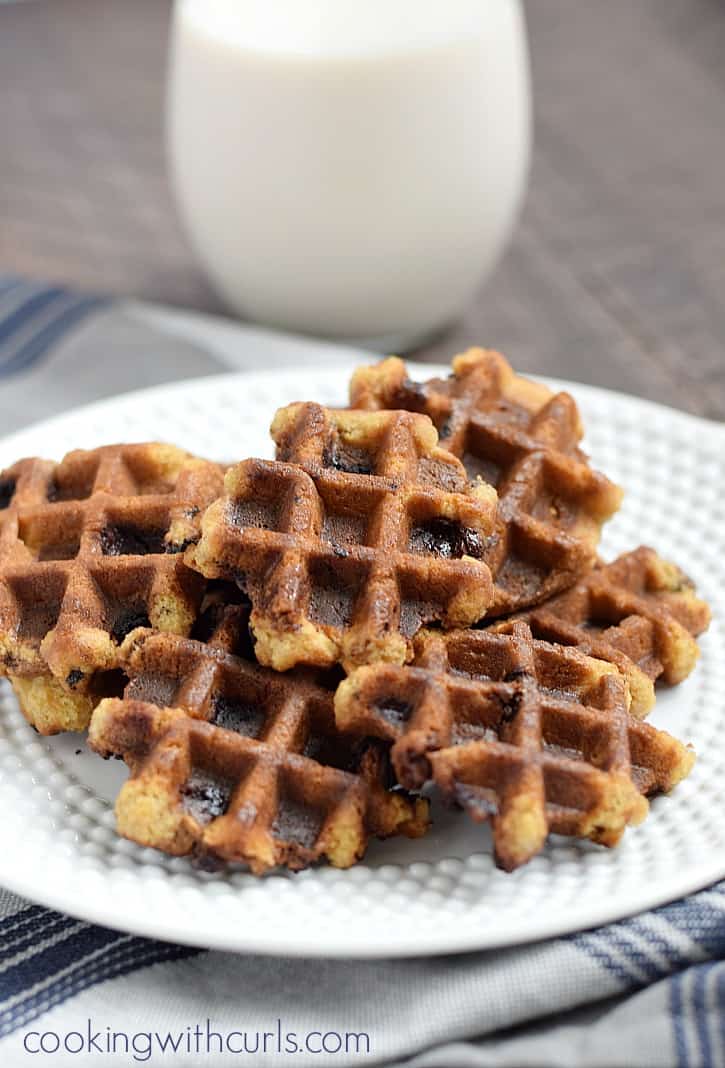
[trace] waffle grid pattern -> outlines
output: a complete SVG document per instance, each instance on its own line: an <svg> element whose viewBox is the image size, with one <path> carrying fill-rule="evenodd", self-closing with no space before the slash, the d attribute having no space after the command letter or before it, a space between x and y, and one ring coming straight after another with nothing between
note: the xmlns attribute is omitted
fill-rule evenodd
<svg viewBox="0 0 725 1068"><path fill-rule="evenodd" d="M399 839L369 850L367 861L346 872L324 867L290 879L275 877L262 883L234 866L210 876L193 868L185 859L142 848L115 835L112 802L123 775L119 763L103 764L88 754L75 755L75 738L42 739L30 732L7 688L0 686L3 714L0 724L0 800L15 817L3 826L2 881L14 891L101 923L123 925L140 933L249 952L384 956L492 948L602 923L688 893L722 876L723 825L719 813L725 767L722 742L723 643L722 458L722 434L717 427L632 399L578 386L590 446L598 465L629 487L623 509L606 531L603 553L608 560L640 541L652 541L666 558L687 560L692 576L713 607L713 623L702 642L703 657L693 678L659 696L653 722L696 744L698 763L672 798L655 797L647 822L614 850L591 849L586 842L554 836L543 852L509 878L493 870L488 830L437 808L436 833L414 843ZM58 454L80 442L89 447L110 439L143 440L159 434L180 442L193 433L200 452L218 456L259 455L264 446L267 413L282 401L307 394L336 405L344 393L346 371L306 367L302 370L214 378L183 389L114 401L14 436L3 447L2 463L32 453ZM240 419L239 396L244 396L244 417Z"/></svg>
<svg viewBox="0 0 725 1068"><path fill-rule="evenodd" d="M643 718L655 704L654 682L660 679L671 685L680 683L691 673L699 656L696 638L708 627L711 615L707 604L696 595L693 583L674 565L662 560L652 548L643 546L623 554L610 564L600 565L571 589L519 617L528 623L535 637L577 648L589 655L613 663L627 679L632 699L631 713ZM508 621L497 627L505 632L513 625Z"/></svg>
<svg viewBox="0 0 725 1068"><path fill-rule="evenodd" d="M86 693L96 672L117 668L119 646L130 630L143 625L189 633L200 602L204 583L183 563L183 551L199 536L199 514L222 490L222 470L218 465L196 459L172 446L150 445L112 446L70 453L58 465L40 460L24 460L0 476L0 559L3 565L0 586L0 649L5 672L22 677L42 676L50 671L68 691Z"/></svg>
<svg viewBox="0 0 725 1068"><path fill-rule="evenodd" d="M370 835L422 834L427 826L427 804L390 789L391 777L384 747L341 734L334 724L333 691L304 670L281 675L253 663L248 636L248 608L209 608L198 630L208 623L208 633L194 638L138 630L128 641L123 664L130 680L123 698L103 701L93 716L89 742L98 753L123 756L133 773L115 803L119 831L131 839L176 854L194 853L203 861L245 861L256 874L279 865L299 869L325 857L335 866L347 867L363 855Z"/></svg>
<svg viewBox="0 0 725 1068"><path fill-rule="evenodd" d="M518 621L507 634L490 631L422 632L416 642L416 657L412 666L381 665L360 669L340 685L335 702L337 721L341 728L393 742L392 759L400 782L414 788L430 777L450 800L460 804L476 821L491 820L497 862L508 871L527 861L542 848L549 832L588 838L610 846L618 842L627 824L640 822L648 812L645 795L670 788L691 769L695 756L673 738L630 716L627 683L614 666L566 648L533 639L528 624Z"/></svg>
<svg viewBox="0 0 725 1068"><path fill-rule="evenodd" d="M226 476L226 498L211 507L204 518L202 540L189 552L190 563L208 577L236 580L250 596L253 606L251 618L258 660L281 671L300 663L323 666L341 662L347 670L362 663L381 660L403 662L410 654L410 640L422 624L436 620L447 626L468 625L484 616L493 591L489 569L478 556L494 522L495 494L483 484L470 490L460 463L436 446L437 436L428 419L405 412L369 413L334 412L315 405L294 405L278 413L272 428L281 460L246 460Z"/></svg>
<svg viewBox="0 0 725 1068"><path fill-rule="evenodd" d="M590 467L579 446L583 429L575 400L566 392L554 394L542 385L516 375L500 353L473 348L454 359L452 376L420 383L412 382L402 361L393 357L376 366L357 370L351 379L350 398L353 408L372 409L399 408L427 414L439 431L441 446L461 459L470 479L480 476L497 489L499 501L496 536L489 542L485 556L495 580L494 600L488 614L503 615L540 601L565 588L594 563L600 527L618 508L622 498L619 488Z"/></svg>

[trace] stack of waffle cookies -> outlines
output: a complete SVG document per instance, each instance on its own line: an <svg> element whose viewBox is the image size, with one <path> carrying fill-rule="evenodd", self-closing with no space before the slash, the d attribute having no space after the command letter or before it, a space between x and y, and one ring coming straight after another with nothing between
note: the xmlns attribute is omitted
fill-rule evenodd
<svg viewBox="0 0 725 1068"><path fill-rule="evenodd" d="M672 789L694 766L693 749L644 721L655 702L655 684L678 685L693 669L710 612L679 568L642 546L607 564L596 553L602 524L620 507L621 490L591 467L580 447L583 430L575 400L517 375L499 353L475 348L455 358L448 378L414 383L397 357L358 370L351 380L349 408L333 410L308 401L280 409L272 421L276 460L248 459L226 469L165 444L121 445L70 453L60 462L23 459L0 475L0 670L10 681L26 719L41 734L87 730L91 750L125 760L130 773L115 803L119 834L208 867L239 861L258 874L280 866L296 870L323 860L347 868L362 857L371 837L422 836L430 825L429 799L436 792L475 821L491 823L496 863L509 871L532 859L552 832L614 846L628 826L646 818L651 795Z"/></svg>

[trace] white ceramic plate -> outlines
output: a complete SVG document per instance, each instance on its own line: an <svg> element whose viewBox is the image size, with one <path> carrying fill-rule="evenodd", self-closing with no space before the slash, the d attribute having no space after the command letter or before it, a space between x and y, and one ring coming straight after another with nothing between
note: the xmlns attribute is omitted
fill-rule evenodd
<svg viewBox="0 0 725 1068"><path fill-rule="evenodd" d="M115 836L112 802L125 773L119 762L104 762L84 750L80 735L41 739L25 724L10 694L3 689L0 726L0 883L25 896L83 918L149 936L230 950L317 956L405 956L472 950L525 942L604 923L675 898L725 876L725 823L721 791L725 776L725 540L725 428L624 396L571 384L582 408L594 463L627 488L625 507L606 529L604 549L607 556L649 542L685 567L711 602L716 618L702 642L703 657L694 675L675 691L662 691L651 721L694 744L700 756L693 773L670 797L656 799L646 823L627 832L620 847L610 851L558 838L527 866L508 876L493 867L489 833L460 814L436 810L433 833L421 841L393 840L372 845L364 862L348 872L322 868L294 875L256 879L242 871L209 875L196 871L190 863L135 846ZM343 404L349 369L341 367L214 377L129 395L73 412L17 434L0 443L0 468L25 453L59 457L68 449L119 440L166 439L220 460L272 454L266 430L276 406L300 398Z"/></svg>

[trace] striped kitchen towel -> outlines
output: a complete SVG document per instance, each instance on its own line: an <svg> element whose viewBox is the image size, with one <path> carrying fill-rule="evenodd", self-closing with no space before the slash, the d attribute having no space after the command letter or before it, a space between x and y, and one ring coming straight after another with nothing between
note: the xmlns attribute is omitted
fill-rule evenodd
<svg viewBox="0 0 725 1068"><path fill-rule="evenodd" d="M6 895L0 895L0 1043L0 1064L12 1066L48 1060L52 1065L102 1064L213 1065L219 1068L244 1063L281 1068L288 1064L389 1065L411 1068L475 1068L482 1066L703 1066L725 1066L725 883L692 897L602 929L522 948L425 960L361 962L274 959L193 950L91 926Z"/></svg>
<svg viewBox="0 0 725 1068"><path fill-rule="evenodd" d="M415 1068L472 1068L480 1066L725 1066L725 882L680 901L605 928L505 951L406 961L325 961L265 958L194 950L89 925L0 891L0 1065L182 1065L239 1065L376 1064ZM9 430L76 404L141 386L254 365L254 346L226 345L198 319L182 339L166 322L163 313L127 302L77 295L61 287L0 278L0 424Z"/></svg>
<svg viewBox="0 0 725 1068"><path fill-rule="evenodd" d="M311 363L354 361L350 350L317 341L309 341L246 325L242 332L237 324L192 313L181 313L129 300L80 295L62 286L50 286L0 275L0 426L4 434L71 407L127 392L181 379L235 370L259 370L259 341L264 340L265 367L298 363L301 346L309 345Z"/></svg>

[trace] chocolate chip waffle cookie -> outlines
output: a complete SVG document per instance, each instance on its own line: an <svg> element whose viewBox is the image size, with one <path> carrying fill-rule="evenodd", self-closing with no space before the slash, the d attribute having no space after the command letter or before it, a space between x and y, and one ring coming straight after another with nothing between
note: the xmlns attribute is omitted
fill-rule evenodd
<svg viewBox="0 0 725 1068"><path fill-rule="evenodd" d="M61 729L78 729L87 719L91 699L105 691L98 684L100 675L118 668L118 647L133 628L147 626L188 634L197 613L205 582L183 563L183 552L199 535L199 515L223 490L222 468L164 444L111 446L69 453L59 465L41 460L24 460L0 475L0 670L12 678L26 713L46 734Z"/></svg>
<svg viewBox="0 0 725 1068"><path fill-rule="evenodd" d="M447 798L461 805L476 821L491 820L497 864L509 871L524 863L542 849L549 831L589 839L610 847L616 844L628 824L642 821L648 810L646 795L671 788L691 770L695 755L677 740L629 715L627 683L614 665L585 656L580 650L535 640L527 624L518 620L507 635L490 631L422 632L416 640L416 657L412 666L377 665L360 668L340 685L334 702L340 728L393 742L392 758L400 783L415 789L431 777Z"/></svg>
<svg viewBox="0 0 725 1068"><path fill-rule="evenodd" d="M196 628L194 639L139 630L126 641L124 666L130 678L125 700L106 700L94 711L89 736L90 746L103 755L121 755L131 769L131 779L122 787L116 806L118 832L134 841L175 854L194 853L204 860L243 861L257 874L279 865L297 870L325 857L335 866L348 867L363 855L370 835L419 835L427 829L427 803L394 789L384 745L344 735L335 727L332 690L321 677L303 669L282 675L259 666L253 659L248 636L248 609L223 607L209 610Z"/></svg>
<svg viewBox="0 0 725 1068"><path fill-rule="evenodd" d="M460 461L437 447L437 434L427 417L404 412L337 412L310 404L291 406L277 413L272 429L281 460L247 460L226 474L226 497L211 506L202 520L202 540L186 554L189 563L207 577L236 581L248 594L254 607L250 618L259 661L281 671L300 663L323 666L341 662L348 668L375 661L403 662L411 651L411 638L424 622L440 621L447 627L468 625L484 616L492 594L490 569L478 558L493 527L496 493L483 482L470 487ZM293 455L296 463L282 462Z"/></svg>
<svg viewBox="0 0 725 1068"><path fill-rule="evenodd" d="M480 477L497 488L499 499L496 535L487 542L484 557L495 579L494 599L488 615L504 615L539 602L568 587L594 564L601 525L619 508L621 489L591 468L579 447L583 428L575 401L568 393L553 394L547 387L516 375L500 353L473 348L453 359L453 375L419 384L410 380L403 362L393 357L375 366L358 369L352 377L350 392L351 406L363 409L403 409L428 414L440 433L440 445L461 459L470 478Z"/></svg>
<svg viewBox="0 0 725 1068"><path fill-rule="evenodd" d="M695 638L707 628L710 620L710 609L696 594L693 583L679 568L659 557L653 549L644 546L622 555L609 565L600 564L570 590L519 617L528 623L535 637L569 646L575 646L588 655L614 663L627 679L632 697L631 713L643 718L655 703L654 682L660 679L671 685L681 682L694 668L699 652ZM500 630L510 630L513 624L509 621L496 626Z"/></svg>

